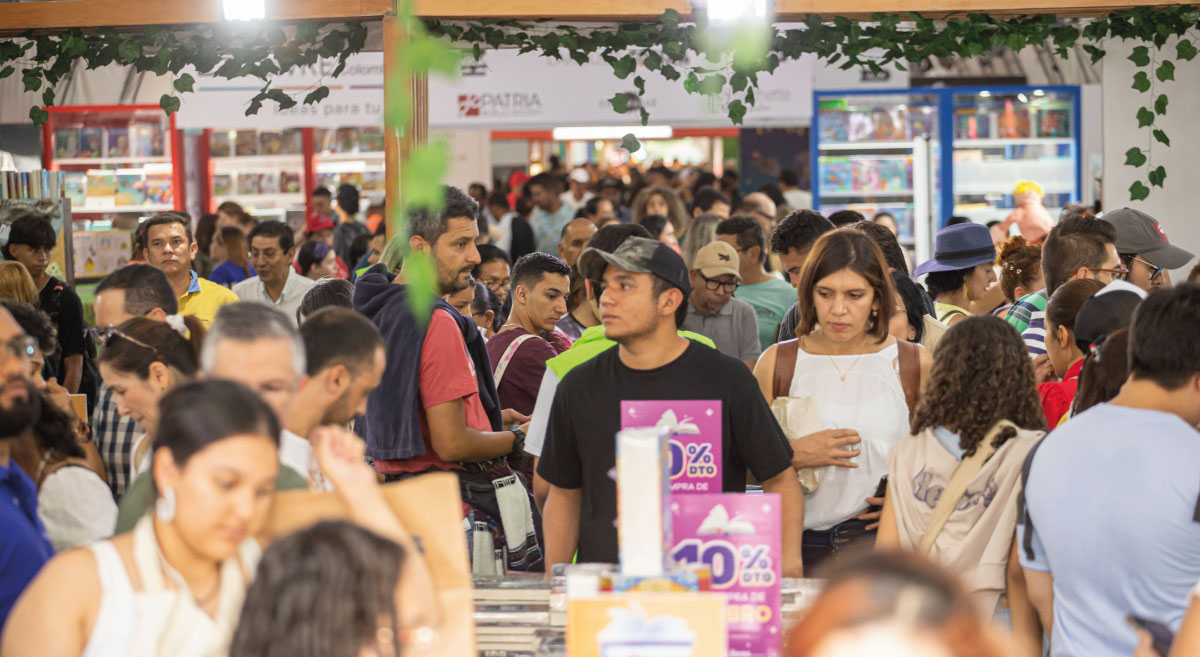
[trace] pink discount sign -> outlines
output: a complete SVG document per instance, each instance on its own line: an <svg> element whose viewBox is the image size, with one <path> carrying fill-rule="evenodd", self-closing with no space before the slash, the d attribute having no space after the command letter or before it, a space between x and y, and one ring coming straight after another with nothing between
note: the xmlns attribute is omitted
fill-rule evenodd
<svg viewBox="0 0 1200 657"><path fill-rule="evenodd" d="M720 493L722 489L722 408L720 400L679 400L675 401L621 401L622 429L646 427L666 427L669 433L670 463L670 489L672 493Z"/></svg>
<svg viewBox="0 0 1200 657"><path fill-rule="evenodd" d="M710 567L712 575L712 591L727 593L728 657L779 657L781 641L781 516L780 497L776 494L710 494L705 495L673 496L671 503L674 543L671 556L678 563L701 563Z"/></svg>

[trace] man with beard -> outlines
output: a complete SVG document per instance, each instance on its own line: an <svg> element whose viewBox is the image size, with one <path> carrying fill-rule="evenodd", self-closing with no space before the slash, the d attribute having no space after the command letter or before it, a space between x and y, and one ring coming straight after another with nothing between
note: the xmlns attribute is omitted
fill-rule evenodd
<svg viewBox="0 0 1200 657"><path fill-rule="evenodd" d="M480 258L476 245L478 205L458 188L446 187L445 204L440 211L418 210L409 216L409 254L394 281L381 272L364 275L356 285L353 307L371 320L382 332L388 357L381 384L371 395L361 428L376 469L390 481L432 471L457 472L464 500L471 506L470 536L475 574L503 574L503 569L530 570L541 566L540 550L535 540L528 494L504 461L508 455L522 455L525 432L518 424L529 419L512 411L502 411L483 340L472 317L463 317L439 297L463 290ZM423 259L436 269L432 290L415 288L414 263ZM421 301L432 305L432 315L417 317Z"/></svg>
<svg viewBox="0 0 1200 657"><path fill-rule="evenodd" d="M54 553L37 512L37 492L33 482L10 458L11 443L30 430L40 413L39 399L29 379L30 360L36 346L35 341L24 333L6 309L0 308L0 381L4 382L0 390L0 495L11 500L0 505L0 568L0 632L19 595Z"/></svg>

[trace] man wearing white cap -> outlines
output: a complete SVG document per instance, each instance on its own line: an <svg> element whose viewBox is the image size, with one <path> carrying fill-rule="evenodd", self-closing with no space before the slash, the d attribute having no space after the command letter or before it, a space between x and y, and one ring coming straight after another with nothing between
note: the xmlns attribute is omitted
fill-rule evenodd
<svg viewBox="0 0 1200 657"><path fill-rule="evenodd" d="M1105 213L1103 218L1113 225L1116 231L1116 249L1123 265L1130 271L1126 280L1147 292L1157 287L1171 287L1169 271L1183 267L1195 256L1191 253L1170 243L1166 234L1158 221L1144 212L1128 208L1122 208Z"/></svg>
<svg viewBox="0 0 1200 657"><path fill-rule="evenodd" d="M741 281L738 252L724 241L714 241L700 249L695 256L690 274L691 287L690 302L683 328L712 339L720 353L745 361L752 370L761 352L756 311L749 303L732 297Z"/></svg>
<svg viewBox="0 0 1200 657"><path fill-rule="evenodd" d="M569 189L560 195L561 201L575 212L594 196L588 189L591 182L590 174L584 168L575 168L568 177Z"/></svg>

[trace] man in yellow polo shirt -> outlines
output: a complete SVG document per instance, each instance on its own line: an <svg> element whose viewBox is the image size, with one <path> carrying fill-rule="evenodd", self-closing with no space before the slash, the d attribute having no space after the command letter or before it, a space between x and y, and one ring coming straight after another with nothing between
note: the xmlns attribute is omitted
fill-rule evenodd
<svg viewBox="0 0 1200 657"><path fill-rule="evenodd" d="M220 306L239 302L238 297L229 289L199 277L191 266L199 245L193 240L190 220L186 214L171 211L157 214L145 223L146 244L145 258L148 263L164 272L179 300L179 313L193 315L200 319L206 328L211 324Z"/></svg>

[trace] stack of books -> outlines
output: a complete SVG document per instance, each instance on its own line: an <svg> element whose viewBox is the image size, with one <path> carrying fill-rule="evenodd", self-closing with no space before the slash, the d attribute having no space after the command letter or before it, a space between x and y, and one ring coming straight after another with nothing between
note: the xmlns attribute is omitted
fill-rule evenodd
<svg viewBox="0 0 1200 657"><path fill-rule="evenodd" d="M474 593L475 608L474 619L476 630L477 649L481 657L535 657L539 643L556 634L562 635L565 618L557 617L557 629L552 626L552 615L550 609L550 583L541 575L522 576L511 574L505 578L476 577Z"/></svg>
<svg viewBox="0 0 1200 657"><path fill-rule="evenodd" d="M31 171L8 171L0 172L0 200L11 199L58 199L63 197L64 183L64 172L39 169Z"/></svg>

